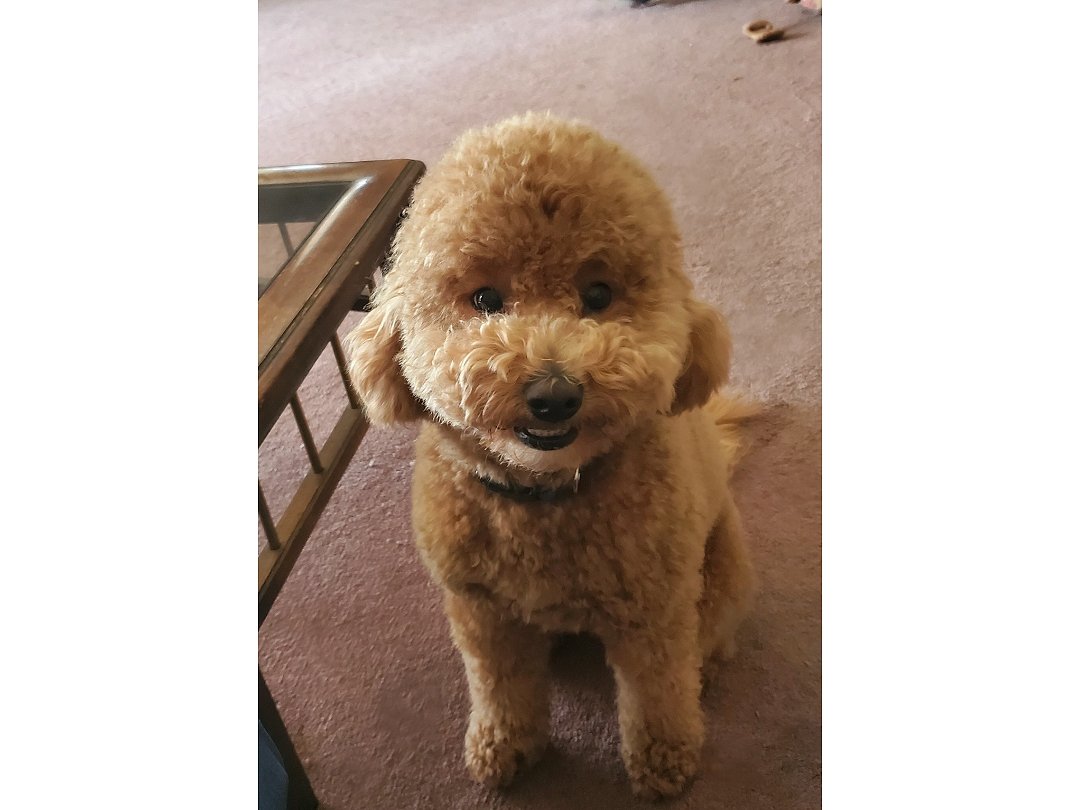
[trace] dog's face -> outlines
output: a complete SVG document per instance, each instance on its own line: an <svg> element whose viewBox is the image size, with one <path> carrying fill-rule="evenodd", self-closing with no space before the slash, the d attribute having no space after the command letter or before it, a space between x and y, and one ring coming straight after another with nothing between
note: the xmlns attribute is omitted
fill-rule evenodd
<svg viewBox="0 0 1080 810"><path fill-rule="evenodd" d="M621 442L643 420L702 404L727 375L728 340L720 315L691 297L691 285L683 273L678 233L664 195L636 161L591 130L543 116L525 116L463 137L416 189L410 211L395 240L391 270L375 295L375 307L348 339L353 379L371 420L377 423L417 418L426 411L503 461L534 472L572 471Z"/></svg>

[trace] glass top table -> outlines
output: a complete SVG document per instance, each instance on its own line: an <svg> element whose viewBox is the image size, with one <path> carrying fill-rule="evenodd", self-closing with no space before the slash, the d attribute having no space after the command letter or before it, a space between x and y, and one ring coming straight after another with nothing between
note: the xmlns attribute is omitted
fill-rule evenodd
<svg viewBox="0 0 1080 810"><path fill-rule="evenodd" d="M312 468L281 516L272 516L259 487L259 518L269 544L259 554L259 617L260 625L368 425L350 384L337 329L351 310L365 308L377 270L384 261L414 186L425 170L423 164L413 159L267 168L259 169L258 202L259 244L258 346L259 355L258 398L259 445L289 405ZM323 447L316 447L299 401L298 389L328 344L333 350L349 402Z"/></svg>
<svg viewBox="0 0 1080 810"><path fill-rule="evenodd" d="M414 186L425 170L422 163L411 159L267 168L259 169L258 202L259 244L258 264L259 446L289 406L311 466L280 516L273 516L259 485L259 521L267 542L259 550L258 624L262 624L368 428L361 406L352 390L337 331L350 311L364 309ZM328 344L332 350L349 400L325 442L318 447L306 422L298 392L303 382ZM288 807L303 810L317 808L316 797L260 670L259 677L259 718L280 752L289 780Z"/></svg>

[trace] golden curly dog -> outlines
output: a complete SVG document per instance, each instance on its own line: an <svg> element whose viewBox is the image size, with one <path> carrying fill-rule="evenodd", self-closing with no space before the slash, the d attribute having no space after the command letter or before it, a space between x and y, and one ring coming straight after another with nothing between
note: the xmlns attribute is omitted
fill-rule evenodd
<svg viewBox="0 0 1080 810"><path fill-rule="evenodd" d="M748 414L745 406L713 395L729 374L729 336L720 315L696 299L683 269L680 239L667 198L635 158L583 125L533 113L463 135L419 185L393 247L390 272L375 293L373 309L347 339L353 382L374 425L422 419L412 493L416 543L434 580L442 587L453 639L464 661L473 708L464 747L466 763L475 780L501 786L543 753L549 735L548 660L551 634L587 631L601 638L616 678L623 758L635 793L652 797L677 795L696 772L704 734L700 697L703 662L733 654L735 628L749 607L755 581L727 480L739 446L734 423Z"/></svg>

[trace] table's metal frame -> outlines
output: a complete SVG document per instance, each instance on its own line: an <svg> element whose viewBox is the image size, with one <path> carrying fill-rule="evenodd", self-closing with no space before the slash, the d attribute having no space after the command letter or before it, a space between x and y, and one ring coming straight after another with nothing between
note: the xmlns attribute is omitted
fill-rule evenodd
<svg viewBox="0 0 1080 810"><path fill-rule="evenodd" d="M290 258L259 298L259 445L288 406L292 409L311 467L279 521L274 521L259 488L259 517L268 541L259 555L259 621L260 627L368 427L350 384L337 330L349 310L365 306L375 272L384 259L412 188L425 169L419 161L400 160L259 169L259 224L277 223ZM296 391L328 343L332 347L349 403L321 449L315 446ZM260 671L259 678L259 717L278 747L289 776L289 810L317 808L317 800ZM336 195L341 195L304 241L293 249L285 224L312 221Z"/></svg>

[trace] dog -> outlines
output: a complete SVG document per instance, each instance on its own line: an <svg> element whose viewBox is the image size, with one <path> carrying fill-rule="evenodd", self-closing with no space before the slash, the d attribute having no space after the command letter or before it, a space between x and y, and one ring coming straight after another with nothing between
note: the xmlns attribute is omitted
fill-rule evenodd
<svg viewBox="0 0 1080 810"><path fill-rule="evenodd" d="M704 734L701 698L703 664L733 655L736 629L751 605L757 583L728 481L740 449L738 424L751 410L744 402L717 393L729 375L730 337L721 314L695 298L682 266L681 240L668 199L645 169L631 154L582 123L531 113L464 134L416 187L370 311L346 339L350 377L372 425L420 420L413 485L413 531L424 564L442 591L453 640L464 661L472 707L465 742L465 762L475 781L501 787L543 754L549 735L548 654L554 634L589 632L601 640L616 680L622 756L634 793L651 798L680 794L697 770Z"/></svg>

